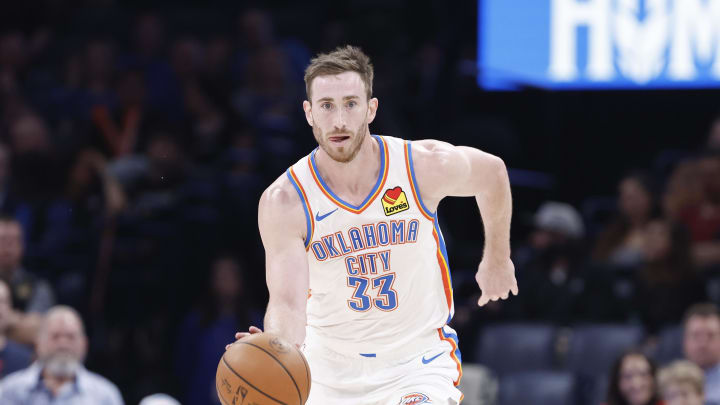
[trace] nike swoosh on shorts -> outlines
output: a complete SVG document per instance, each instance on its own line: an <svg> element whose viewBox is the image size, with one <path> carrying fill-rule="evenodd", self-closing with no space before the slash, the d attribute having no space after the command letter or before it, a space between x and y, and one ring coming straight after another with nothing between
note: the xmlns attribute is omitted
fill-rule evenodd
<svg viewBox="0 0 720 405"><path fill-rule="evenodd" d="M423 355L422 359L422 363L424 364L427 364L431 362L443 354L443 352L442 352L438 354L428 359L426 359Z"/></svg>

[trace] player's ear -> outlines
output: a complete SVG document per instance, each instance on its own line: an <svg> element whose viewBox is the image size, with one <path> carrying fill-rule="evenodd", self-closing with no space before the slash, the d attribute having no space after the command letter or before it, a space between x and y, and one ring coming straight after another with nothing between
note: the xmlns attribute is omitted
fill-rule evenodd
<svg viewBox="0 0 720 405"><path fill-rule="evenodd" d="M368 106L367 119L368 123L369 123L373 122L374 118L375 118L378 107L378 99L376 98L371 98L368 102Z"/></svg>
<svg viewBox="0 0 720 405"><path fill-rule="evenodd" d="M308 123L311 127L314 125L314 121L311 113L312 107L311 102L307 100L303 100L303 111L304 109L306 119Z"/></svg>

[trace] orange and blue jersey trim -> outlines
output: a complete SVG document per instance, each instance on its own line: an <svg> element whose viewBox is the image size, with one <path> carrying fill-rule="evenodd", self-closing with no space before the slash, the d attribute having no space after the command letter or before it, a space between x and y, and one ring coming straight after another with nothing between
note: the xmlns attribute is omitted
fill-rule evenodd
<svg viewBox="0 0 720 405"><path fill-rule="evenodd" d="M371 135L379 143L381 160L380 172L377 180L372 190L363 202L357 206L344 201L335 194L327 185L320 175L315 162L315 155L318 149L316 149L312 152L308 161L311 173L319 188L326 197L341 208L356 214L362 213L375 199L379 195L388 176L389 158L388 148L383 137L376 135Z"/></svg>
<svg viewBox="0 0 720 405"><path fill-rule="evenodd" d="M406 141L404 147L406 166L408 177L416 203L419 208L421 212L428 220L433 221L436 215L433 213L426 207L421 198L414 171L411 143L410 141Z"/></svg>
<svg viewBox="0 0 720 405"><path fill-rule="evenodd" d="M425 205L422 200L414 171L414 167L412 157L411 141L405 141L405 149L406 167L408 175L408 179L411 186L413 197L423 216L433 222L433 236L438 247L437 252L437 258L441 273L445 295L448 307L448 318L446 323L449 323L452 318L453 304L453 299L452 280L450 272L448 256L446 247L438 221L437 214L430 211Z"/></svg>
<svg viewBox="0 0 720 405"><path fill-rule="evenodd" d="M438 224L437 215L433 222L434 229L433 230L433 235L438 246L437 254L438 263L441 271L441 275L443 283L444 291L448 307L448 317L446 323L451 321L453 313L453 297L452 280L445 243Z"/></svg>
<svg viewBox="0 0 720 405"><path fill-rule="evenodd" d="M446 333L443 328L439 328L438 333L441 340L446 341L452 346L452 350L450 354L452 359L456 362L458 373L458 378L454 381L454 385L458 386L462 378L462 357L459 348L457 335L450 333Z"/></svg>
<svg viewBox="0 0 720 405"><path fill-rule="evenodd" d="M310 204L304 189L291 166L286 172L291 183L297 192L302 203L306 218L306 237L304 243L306 250L308 250L311 242L314 231L314 221Z"/></svg>

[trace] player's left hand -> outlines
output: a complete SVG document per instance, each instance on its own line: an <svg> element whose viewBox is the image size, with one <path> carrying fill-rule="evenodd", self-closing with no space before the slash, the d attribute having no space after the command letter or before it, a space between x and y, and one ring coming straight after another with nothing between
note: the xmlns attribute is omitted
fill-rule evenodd
<svg viewBox="0 0 720 405"><path fill-rule="evenodd" d="M508 258L496 260L489 258L484 258L479 265L479 269L476 275L476 280L481 291L481 296L478 302L478 306L483 306L490 301L496 301L500 299L507 299L510 293L517 295L518 291L517 281L515 277L515 269L512 261Z"/></svg>

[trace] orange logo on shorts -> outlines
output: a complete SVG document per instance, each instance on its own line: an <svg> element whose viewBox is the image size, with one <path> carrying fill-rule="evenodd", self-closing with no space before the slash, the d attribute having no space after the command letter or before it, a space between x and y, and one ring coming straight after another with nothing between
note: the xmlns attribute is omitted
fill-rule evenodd
<svg viewBox="0 0 720 405"><path fill-rule="evenodd" d="M387 189L381 200L384 210L385 215L389 216L409 209L409 205L405 194L399 186L395 186L397 187L391 189Z"/></svg>
<svg viewBox="0 0 720 405"><path fill-rule="evenodd" d="M431 403L431 401L427 395L420 393L412 393L403 396L400 400L399 405L415 405L422 404Z"/></svg>

